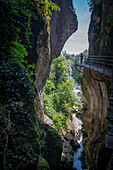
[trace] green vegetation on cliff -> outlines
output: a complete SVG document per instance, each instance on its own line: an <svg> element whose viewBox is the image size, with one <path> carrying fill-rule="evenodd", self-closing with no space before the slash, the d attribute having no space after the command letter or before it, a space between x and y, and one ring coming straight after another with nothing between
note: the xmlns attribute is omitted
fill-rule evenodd
<svg viewBox="0 0 113 170"><path fill-rule="evenodd" d="M76 105L76 102L74 101L77 101L76 96L74 90L74 83L73 79L69 76L69 69L67 61L65 57L59 57L52 62L51 69L51 74L49 78L46 83L45 90L44 104L45 108L45 114L47 114L53 121L55 128L60 131L62 128L66 128L67 126L67 120L72 118L73 108L74 105Z"/></svg>
<svg viewBox="0 0 113 170"><path fill-rule="evenodd" d="M0 74L1 78L0 83L0 169L4 170L15 169L22 170L27 169L39 169L39 158L41 154L44 158L45 152L42 153L42 140L41 136L43 129L43 125L40 125L39 119L35 109L36 109L34 101L36 94L34 85L35 67L38 55L33 51L36 51L34 43L36 43L38 35L43 28L46 27L46 23L40 13L41 9L38 5L37 9L37 6L40 1L16 0L1 0L0 3ZM37 23L36 30L33 29L34 23ZM56 136L53 135L54 140L59 137L56 133ZM48 6L53 9L53 3L52 6L48 2ZM43 161L40 167L45 168ZM44 164L47 165L46 159ZM44 0L43 3L47 3ZM53 134L56 132L53 130ZM43 149L45 146L43 144Z"/></svg>

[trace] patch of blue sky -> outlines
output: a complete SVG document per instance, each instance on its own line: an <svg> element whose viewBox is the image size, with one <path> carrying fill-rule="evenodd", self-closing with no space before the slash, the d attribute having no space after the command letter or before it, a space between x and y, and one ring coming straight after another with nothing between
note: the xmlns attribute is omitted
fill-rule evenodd
<svg viewBox="0 0 113 170"><path fill-rule="evenodd" d="M88 24L88 20L90 15L89 12L89 7L87 3L87 0L73 0L73 5L75 9L79 23L82 25L84 25Z"/></svg>
<svg viewBox="0 0 113 170"><path fill-rule="evenodd" d="M66 52L72 54L72 53L74 54L78 54L82 52L86 49L88 49L88 30L90 18L89 7L87 3L87 0L73 0L73 5L75 9L76 15L77 13L78 23L78 30L69 38L64 46L63 51L66 50Z"/></svg>

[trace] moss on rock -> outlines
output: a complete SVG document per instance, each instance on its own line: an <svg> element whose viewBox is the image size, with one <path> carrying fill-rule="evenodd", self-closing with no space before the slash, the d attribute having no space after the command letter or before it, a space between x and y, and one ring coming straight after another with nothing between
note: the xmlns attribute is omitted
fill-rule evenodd
<svg viewBox="0 0 113 170"><path fill-rule="evenodd" d="M51 170L54 170L52 169L56 170L60 169L60 163L61 159L62 147L63 142L57 131L53 128L47 125L42 125L42 140L43 140L42 142L44 143L44 147L42 148L42 152L43 156L47 161Z"/></svg>

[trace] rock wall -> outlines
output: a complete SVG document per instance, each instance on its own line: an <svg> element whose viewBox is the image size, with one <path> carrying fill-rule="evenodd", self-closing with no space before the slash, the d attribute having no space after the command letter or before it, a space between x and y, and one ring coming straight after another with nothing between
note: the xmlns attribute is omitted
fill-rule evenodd
<svg viewBox="0 0 113 170"><path fill-rule="evenodd" d="M92 12L91 17L91 21L89 27L88 35L89 45L89 54L98 54L99 50L99 42L96 42L100 34L101 28L101 22L102 6L100 2L98 5L99 6L95 6Z"/></svg>
<svg viewBox="0 0 113 170"><path fill-rule="evenodd" d="M39 169L60 169L60 165L62 149L62 142L61 137L58 133L54 128L44 124L40 122L38 118L36 113L34 99L34 95L33 91L35 90L32 86L29 76L23 64L23 60L24 54L26 55L28 50L28 56L26 56L28 63L32 64L37 62L37 66L36 70L38 75L37 82L36 81L38 95L39 113L41 119L44 113L43 108L43 91L46 80L49 75L49 70L52 59L50 51L50 36L47 30L48 29L43 17L37 8L37 4L34 3L34 1L16 1L2 0L0 3L0 11L1 21L0 28L1 34L0 39L1 57L1 63L0 70L1 80L0 84L1 88L1 94L0 101L1 99L0 116L0 169L19 169L17 170L26 169L30 169L34 170ZM32 48L29 49L29 33L31 24L32 22L32 29L31 44ZM46 119L46 123L53 126L52 122L51 122ZM74 15L73 19L77 17L73 13L72 16ZM28 48L26 52L24 46ZM60 37L65 38L61 34ZM15 41L15 45L11 43ZM29 19L29 14L32 15ZM65 0L64 2L69 2ZM75 20L75 21L77 25L77 21ZM69 17L71 18L71 14ZM71 36L71 30L70 31ZM60 54L60 48L59 51Z"/></svg>
<svg viewBox="0 0 113 170"><path fill-rule="evenodd" d="M87 107L86 115L82 118L85 123L84 124L86 131L84 143L84 147L86 155L86 159L87 167L90 170L99 170L101 169L106 170L109 165L108 165L111 158L111 151L108 150L105 146L105 135L107 131L108 126L107 128L109 122L106 119L107 109L109 105L109 99L108 101L109 93L109 82L100 82L96 81L89 76L87 71L82 80L82 88L83 94L86 100L86 109ZM111 0L94 0L94 7L91 16L91 21L89 27L88 37L89 43L89 55L101 55L106 56L113 55L113 26L112 22L108 24L107 20L110 14L112 13L113 9L113 1ZM111 169L113 168L109 168L107 169Z"/></svg>
<svg viewBox="0 0 113 170"><path fill-rule="evenodd" d="M89 137L91 134L91 136L99 134L104 131L106 131L107 124L106 115L107 111L107 107L109 106L108 94L108 90L106 84L103 82L99 82L93 79L87 73L85 74L84 75L82 81L82 88L83 94L86 100L87 104L87 109L91 116L90 117L88 120L88 121L90 124L90 130Z"/></svg>
<svg viewBox="0 0 113 170"><path fill-rule="evenodd" d="M111 153L105 147L105 136L107 129L108 122L106 118L107 108L109 105L108 94L107 83L95 81L94 79L90 78L90 77L87 72L86 73L83 77L82 82L82 88L83 94L85 98L87 103L86 104L87 109L86 113L82 118L87 129L86 133L87 133L86 137L84 141L84 147L86 156L86 160L87 168L90 170L94 170L107 169L107 165L110 159L110 155ZM102 156L102 160L101 158Z"/></svg>
<svg viewBox="0 0 113 170"><path fill-rule="evenodd" d="M108 23L107 20L110 14L112 13L113 9L113 1L111 0L98 0L100 1L95 0L94 2L95 2L94 8L92 12L88 35L89 35L89 54L96 55L113 55L113 47L112 49L113 43L113 25L112 23ZM112 19L113 21L113 18Z"/></svg>
<svg viewBox="0 0 113 170"><path fill-rule="evenodd" d="M36 69L36 73L38 74L38 78L36 80L36 84L38 95L38 101L39 113L38 113L41 120L43 120L44 114L43 104L44 90L45 85L46 81L49 76L50 72L50 68L52 60L60 55L62 49L67 39L77 30L78 24L77 18L75 13L74 12L72 2L72 0L62 0L64 1L57 0L53 0L54 3L58 3L56 4L60 7L60 11L53 11L53 13L50 22L50 34L48 34L47 29L48 29L47 26L43 29L38 37L37 44L37 49L38 57Z"/></svg>
<svg viewBox="0 0 113 170"><path fill-rule="evenodd" d="M61 9L60 12L54 11L53 10L53 14L51 18L50 27L51 31L50 40L51 56L51 59L55 58L59 56L63 47L65 43L72 34L76 31L78 27L78 23L76 14L75 14L72 2L72 0L62 0L64 1L58 0L53 0L54 3L58 3L57 4L60 8Z"/></svg>

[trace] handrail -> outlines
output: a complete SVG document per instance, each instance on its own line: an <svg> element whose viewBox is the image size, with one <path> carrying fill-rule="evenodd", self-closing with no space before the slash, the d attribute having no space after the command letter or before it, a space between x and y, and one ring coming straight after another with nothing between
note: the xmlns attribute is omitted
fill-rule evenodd
<svg viewBox="0 0 113 170"><path fill-rule="evenodd" d="M105 80L104 79L110 80L110 78L109 77L102 74L98 72L93 70L93 69L88 68L88 67L77 64L75 64L75 69L79 72L85 74L85 69L89 71L89 73L90 77L91 77L96 80L99 81L104 82ZM100 76L101 78L102 79L98 79L91 74L92 72L95 73L95 74ZM77 66L80 67L81 70L78 69Z"/></svg>
<svg viewBox="0 0 113 170"><path fill-rule="evenodd" d="M85 63L92 63L92 64L96 64L97 66L100 66L100 64L104 64L104 63L101 62L101 63L99 63L99 61L95 61L94 63L93 61L86 61ZM113 66L113 64L109 64L109 66ZM110 69L109 67L108 69ZM96 64L97 63L97 64ZM106 63L105 64L106 64ZM108 64L107 65L108 65Z"/></svg>
<svg viewBox="0 0 113 170"><path fill-rule="evenodd" d="M89 55L88 58L90 57L91 58L112 58L113 60L113 56L103 56L93 55Z"/></svg>
<svg viewBox="0 0 113 170"><path fill-rule="evenodd" d="M85 62L86 64L91 65L95 65L99 67L100 69L101 67L106 69L111 70L113 65L113 56L101 56L93 55L89 55L89 56Z"/></svg>

